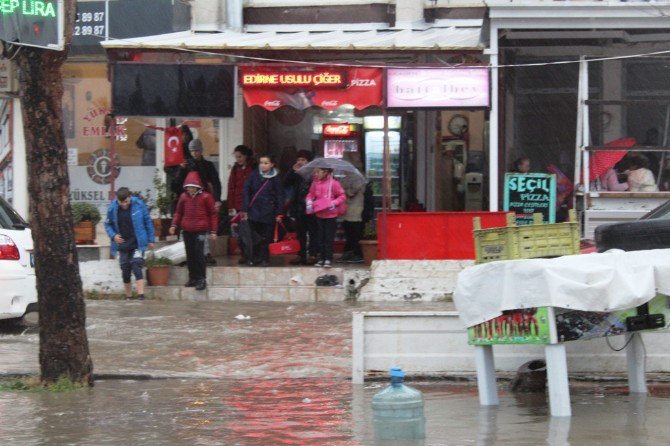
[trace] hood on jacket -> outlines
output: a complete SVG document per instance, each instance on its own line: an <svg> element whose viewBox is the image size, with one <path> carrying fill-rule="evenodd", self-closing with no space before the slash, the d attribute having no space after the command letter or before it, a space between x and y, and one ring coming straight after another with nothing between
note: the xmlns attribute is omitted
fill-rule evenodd
<svg viewBox="0 0 670 446"><path fill-rule="evenodd" d="M198 188L202 189L203 187L199 174L195 171L190 171L187 175L184 181L183 187L185 188L189 186L197 187Z"/></svg>

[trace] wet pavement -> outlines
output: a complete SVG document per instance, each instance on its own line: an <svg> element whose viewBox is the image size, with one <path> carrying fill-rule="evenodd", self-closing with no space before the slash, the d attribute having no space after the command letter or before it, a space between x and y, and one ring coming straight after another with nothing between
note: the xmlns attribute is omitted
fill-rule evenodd
<svg viewBox="0 0 670 446"><path fill-rule="evenodd" d="M232 302L156 302L88 301L87 308L89 341L98 379L93 389L65 393L0 392L0 437L5 444L144 445L406 445L410 443L375 442L370 402L373 395L386 384L382 382L368 382L364 385L351 385L351 311L383 309L446 309L443 304L307 304ZM670 427L666 420L670 402L670 390L667 385L652 386L650 396L628 395L624 383L571 382L573 417L565 418L549 417L546 396L515 396L502 391L500 407L480 408L475 381L441 380L409 383L424 392L427 436L424 445L667 445ZM0 334L0 374L37 372L38 335L33 328L24 332Z"/></svg>

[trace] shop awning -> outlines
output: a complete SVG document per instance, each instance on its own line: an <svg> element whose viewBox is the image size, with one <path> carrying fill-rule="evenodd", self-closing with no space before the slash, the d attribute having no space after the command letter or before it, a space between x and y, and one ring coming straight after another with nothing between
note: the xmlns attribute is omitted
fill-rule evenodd
<svg viewBox="0 0 670 446"><path fill-rule="evenodd" d="M245 50L339 50L350 51L373 50L377 51L408 50L426 51L435 50L472 50L481 51L486 47L483 42L481 26L435 26L419 29L390 29L319 31L314 30L241 32L230 30L218 32L199 32L187 31L167 34L106 41L101 43L105 49L182 50L224 51Z"/></svg>
<svg viewBox="0 0 670 446"><path fill-rule="evenodd" d="M379 68L336 68L333 73L343 78L343 85L339 88L330 88L318 82L307 85L276 88L268 87L243 87L243 95L248 106L260 106L271 111L287 106L302 110L314 106L320 107L328 110L333 110L343 105L350 105L358 109L362 109L372 106L382 106L383 102L383 70ZM256 74L267 73L267 67L243 67L239 68L242 79L245 75L252 76ZM329 72L318 67L320 76ZM310 71L303 71L304 75L309 75Z"/></svg>

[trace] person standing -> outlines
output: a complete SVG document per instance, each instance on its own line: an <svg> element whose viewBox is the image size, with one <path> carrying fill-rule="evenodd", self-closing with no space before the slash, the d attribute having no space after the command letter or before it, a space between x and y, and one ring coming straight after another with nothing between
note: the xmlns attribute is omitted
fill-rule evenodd
<svg viewBox="0 0 670 446"><path fill-rule="evenodd" d="M266 267L269 263L269 255L268 246L273 236L274 224L282 221L281 214L284 202L284 195L282 185L275 167L275 162L271 155L262 155L259 160L258 168L250 176L244 185L244 196L241 219L248 222L253 233L254 242L249 250L251 254L246 263L250 266L257 264Z"/></svg>
<svg viewBox="0 0 670 446"><path fill-rule="evenodd" d="M116 198L109 205L105 222L105 229L111 240L111 247L112 255L118 254L125 294L126 299L132 299L132 292L131 275L135 275L137 298L141 300L144 299L145 281L143 275L144 255L147 248L153 249L155 236L153 222L146 206L140 198L132 196L128 187L120 187L116 193Z"/></svg>
<svg viewBox="0 0 670 446"><path fill-rule="evenodd" d="M215 166L213 162L204 159L203 154L203 145L200 139L194 139L189 144L189 148L191 159L186 161L185 165L181 166L179 173L176 178L175 181L183 185L188 173L192 172L196 172L199 176L202 185L205 190L211 194L215 202L215 207L217 212L221 205L221 183ZM209 243L205 243L205 253L206 263L212 265L216 265L216 260L211 256Z"/></svg>
<svg viewBox="0 0 670 446"><path fill-rule="evenodd" d="M169 234L175 234L177 228L181 228L186 250L189 279L185 286L192 287L199 291L206 289L206 266L204 249L207 243L207 239L212 240L216 239L218 224L218 213L212 195L204 189L200 177L197 172L193 171L188 173L184 182L184 191L180 196Z"/></svg>
<svg viewBox="0 0 670 446"><path fill-rule="evenodd" d="M315 175L306 198L306 212L309 214L314 213L317 220L317 243L319 256L319 260L316 264L316 266L328 268L332 267L333 251L333 245L337 226L338 208L345 203L346 197L343 189L341 185L332 175L332 169L326 168L315 168Z"/></svg>
<svg viewBox="0 0 670 446"><path fill-rule="evenodd" d="M315 263L317 251L316 240L316 220L314 215L306 215L305 200L311 184L311 180L304 179L297 171L313 159L313 153L304 149L297 152L297 159L290 172L285 178L283 183L285 190L290 191L289 216L294 219L297 236L300 243L301 250L296 259L291 260L291 264L299 264L306 265Z"/></svg>
<svg viewBox="0 0 670 446"><path fill-rule="evenodd" d="M363 263L362 251L359 242L362 238L364 225L363 221L364 197L366 183L362 181L357 182L353 180L353 174L348 174L344 178L341 183L346 195L346 206L347 208L343 223L346 241L343 255L339 260L350 263Z"/></svg>
<svg viewBox="0 0 670 446"><path fill-rule="evenodd" d="M239 145L234 148L233 154L235 162L231 169L228 181L227 196L227 202L228 212L231 219L242 210L243 206L244 192L244 185L254 169L253 151L248 147L244 145ZM244 253L248 248L244 246L243 237L238 237L237 239L241 249L242 255L238 261L239 264L247 264L248 260ZM231 234L237 236L237 222L231 224Z"/></svg>

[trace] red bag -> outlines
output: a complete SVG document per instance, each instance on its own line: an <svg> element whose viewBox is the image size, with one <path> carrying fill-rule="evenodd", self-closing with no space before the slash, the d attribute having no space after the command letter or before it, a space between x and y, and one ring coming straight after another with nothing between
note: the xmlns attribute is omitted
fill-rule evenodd
<svg viewBox="0 0 670 446"><path fill-rule="evenodd" d="M296 234L287 232L286 233L283 240L278 241L278 230L280 224L285 229L283 223L276 222L274 233L274 243L270 243L268 247L270 255L278 255L295 254L299 253L301 248L299 240L296 239Z"/></svg>

